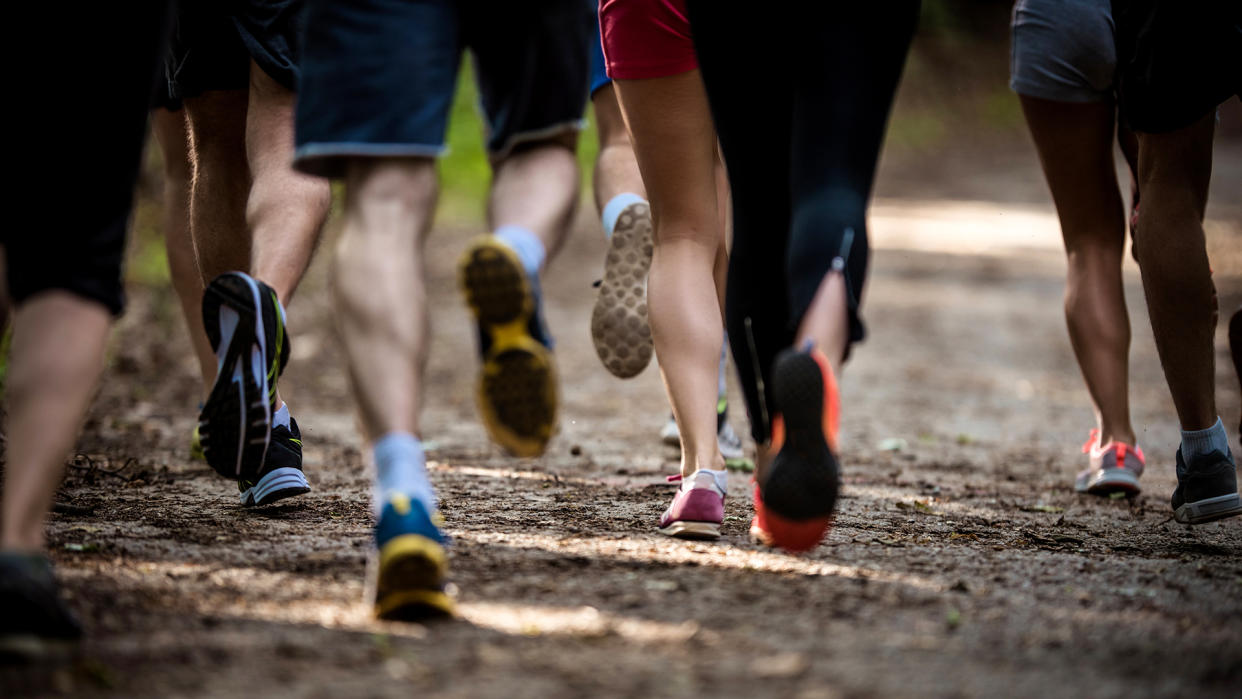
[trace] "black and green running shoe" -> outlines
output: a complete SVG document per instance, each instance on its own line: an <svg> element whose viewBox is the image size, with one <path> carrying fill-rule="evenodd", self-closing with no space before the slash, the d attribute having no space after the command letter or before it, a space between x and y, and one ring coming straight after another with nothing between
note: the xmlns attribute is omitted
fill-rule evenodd
<svg viewBox="0 0 1242 699"><path fill-rule="evenodd" d="M271 437L264 465L253 480L238 480L241 504L246 507L267 505L286 498L307 493L311 489L302 469L302 444L300 431L295 420L291 416L289 428L278 424L272 428Z"/></svg>
<svg viewBox="0 0 1242 699"><path fill-rule="evenodd" d="M0 552L0 620L0 661L24 661L52 659L72 652L83 633L78 621L62 601L50 562L45 556L12 552Z"/></svg>
<svg viewBox="0 0 1242 699"><path fill-rule="evenodd" d="M207 462L220 474L233 479L257 481L263 472L272 434L272 418L275 410L276 383L289 359L290 349L283 312L274 289L242 272L229 272L214 279L204 291L202 307L204 327L218 359L217 379L199 415L199 433Z"/></svg>

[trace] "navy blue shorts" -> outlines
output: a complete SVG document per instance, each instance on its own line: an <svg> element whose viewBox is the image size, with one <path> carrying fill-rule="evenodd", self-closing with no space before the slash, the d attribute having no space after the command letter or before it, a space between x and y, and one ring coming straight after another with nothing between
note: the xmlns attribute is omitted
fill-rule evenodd
<svg viewBox="0 0 1242 699"><path fill-rule="evenodd" d="M612 82L606 71L606 63L602 47L598 17L597 2L593 0L585 0L592 9L593 17L593 39L591 51L591 62L590 93L592 97L600 89L608 85Z"/></svg>
<svg viewBox="0 0 1242 699"><path fill-rule="evenodd" d="M181 0L177 4L177 17L165 66L168 88L167 102L161 101L158 106L173 107L182 99L195 97L207 91L248 89L251 60L271 78L289 90L297 91L300 78L299 64L301 39L305 17L305 0Z"/></svg>
<svg viewBox="0 0 1242 699"><path fill-rule="evenodd" d="M521 143L536 142L581 129L589 82L589 53L594 17L584 0L527 0L519 3L482 0L311 0L308 14L302 85L297 112L295 166L307 173L330 177L342 177L347 160L362 157L434 157L442 154L462 53L470 49L486 128L486 147L493 159L500 159Z"/></svg>

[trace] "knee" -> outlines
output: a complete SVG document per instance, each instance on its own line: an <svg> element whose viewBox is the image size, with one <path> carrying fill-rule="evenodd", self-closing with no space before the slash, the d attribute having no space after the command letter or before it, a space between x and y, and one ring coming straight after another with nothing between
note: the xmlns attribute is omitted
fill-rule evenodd
<svg viewBox="0 0 1242 699"><path fill-rule="evenodd" d="M349 166L345 181L345 216L370 221L377 217L392 218L414 218L429 215L438 195L438 185L434 160L421 158L395 161L384 160L355 162ZM372 229L376 226L363 226L362 229Z"/></svg>

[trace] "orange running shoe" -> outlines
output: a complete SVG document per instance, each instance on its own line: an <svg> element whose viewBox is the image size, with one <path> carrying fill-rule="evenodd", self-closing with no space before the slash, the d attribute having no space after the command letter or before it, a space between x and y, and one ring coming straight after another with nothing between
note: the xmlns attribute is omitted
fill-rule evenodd
<svg viewBox="0 0 1242 699"><path fill-rule="evenodd" d="M796 552L806 551L816 546L830 527L839 489L839 465L835 455L840 409L838 388L828 360L820 351L812 348L806 351L787 350L777 357L773 374L773 394L780 412L773 416L770 445L776 453L763 483L756 483L754 506L757 514L751 524L751 536L758 542Z"/></svg>

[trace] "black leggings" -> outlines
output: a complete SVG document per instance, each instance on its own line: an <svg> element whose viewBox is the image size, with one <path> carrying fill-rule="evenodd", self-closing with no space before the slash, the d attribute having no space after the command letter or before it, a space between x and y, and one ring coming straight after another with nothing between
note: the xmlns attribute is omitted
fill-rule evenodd
<svg viewBox="0 0 1242 699"><path fill-rule="evenodd" d="M732 351L744 390L754 438L761 443L768 439L771 400L769 375L777 353L793 344L797 328L825 276L834 269L843 272L849 296L850 343L863 339L864 327L858 312L868 261L866 211L889 111L917 21L919 0L874 3L809 3L795 13L718 0L690 0L689 9L697 54L732 187L734 230L726 300L726 321Z"/></svg>

